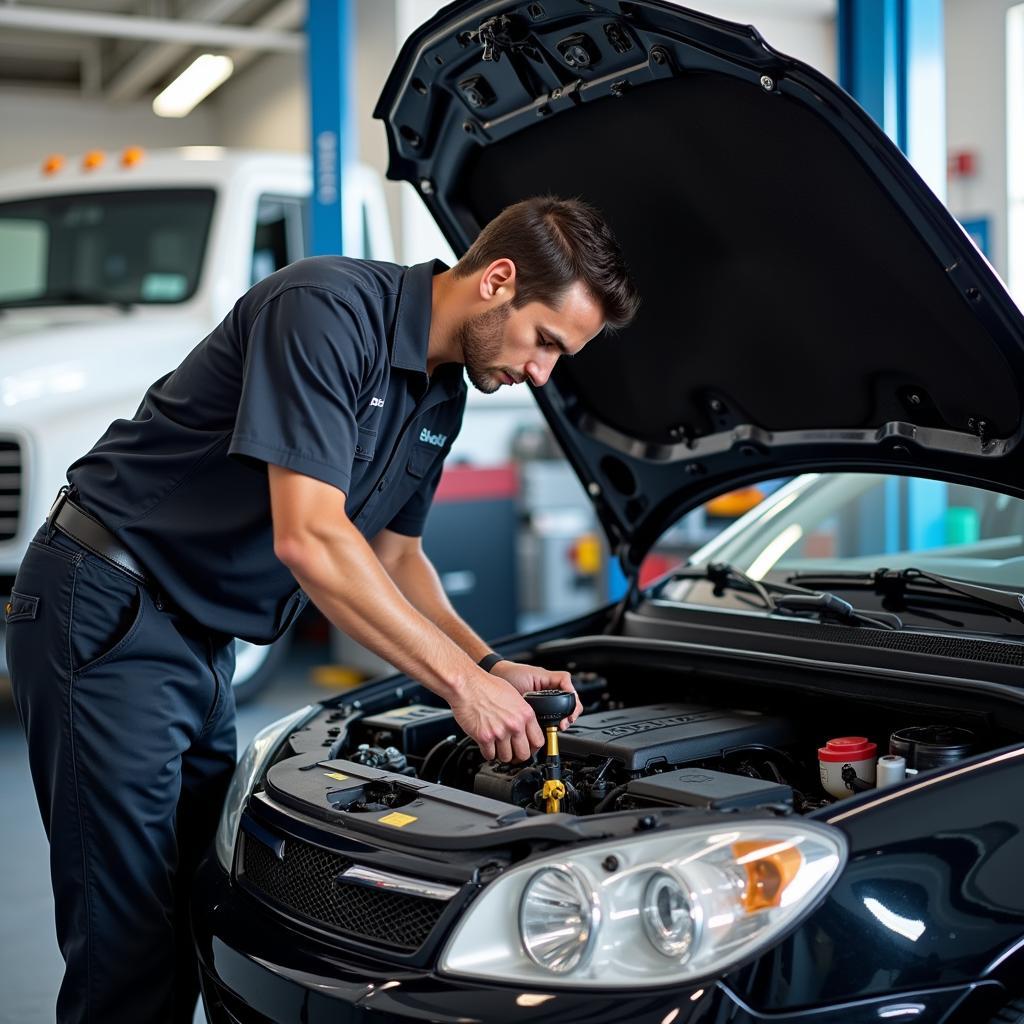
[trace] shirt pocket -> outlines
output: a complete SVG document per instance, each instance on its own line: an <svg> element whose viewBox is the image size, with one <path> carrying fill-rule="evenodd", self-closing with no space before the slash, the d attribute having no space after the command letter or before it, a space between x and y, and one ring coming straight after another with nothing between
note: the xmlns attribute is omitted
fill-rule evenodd
<svg viewBox="0 0 1024 1024"><path fill-rule="evenodd" d="M423 478L443 450L435 446L417 443L412 446L406 466L407 473L417 478Z"/></svg>
<svg viewBox="0 0 1024 1024"><path fill-rule="evenodd" d="M371 429L360 427L358 431L354 455L355 460L373 461L377 439L377 431Z"/></svg>

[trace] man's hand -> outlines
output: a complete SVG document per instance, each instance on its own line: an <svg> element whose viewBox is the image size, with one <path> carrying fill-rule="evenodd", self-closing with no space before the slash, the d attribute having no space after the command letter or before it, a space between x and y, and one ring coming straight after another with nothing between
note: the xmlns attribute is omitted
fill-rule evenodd
<svg viewBox="0 0 1024 1024"><path fill-rule="evenodd" d="M491 674L496 675L508 682L521 694L534 691L550 689L560 689L576 694L569 673L562 671L551 671L540 667L504 660L492 666ZM578 718L582 711L582 706L577 694L575 710L558 724L560 729L566 729Z"/></svg>
<svg viewBox="0 0 1024 1024"><path fill-rule="evenodd" d="M451 700L451 707L457 722L464 732L477 742L485 760L514 761L520 762L529 760L533 751L544 745L544 737L533 711L522 696L500 679L492 678L482 671L463 687L457 697Z"/></svg>

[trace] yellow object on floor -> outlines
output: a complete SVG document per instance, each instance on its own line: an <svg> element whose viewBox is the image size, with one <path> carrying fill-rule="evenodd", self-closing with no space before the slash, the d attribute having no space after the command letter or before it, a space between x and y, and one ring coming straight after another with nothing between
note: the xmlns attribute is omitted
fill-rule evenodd
<svg viewBox="0 0 1024 1024"><path fill-rule="evenodd" d="M331 689L343 689L355 687L364 682L368 677L366 673L352 667L335 665L324 665L311 668L311 679L316 685Z"/></svg>

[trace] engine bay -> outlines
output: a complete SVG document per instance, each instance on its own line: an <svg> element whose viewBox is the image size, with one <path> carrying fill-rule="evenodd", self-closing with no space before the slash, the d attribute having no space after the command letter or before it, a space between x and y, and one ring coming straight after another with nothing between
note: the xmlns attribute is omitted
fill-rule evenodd
<svg viewBox="0 0 1024 1024"><path fill-rule="evenodd" d="M735 690L691 686L669 701L663 685L625 686L592 671L572 677L586 711L571 728L559 733L560 779L565 783L560 811L576 815L665 807L728 811L769 808L782 812L807 813L854 794L903 779L928 768L941 767L1009 741L981 715L966 717L934 708L916 709L843 702L826 696L789 704L788 713L758 705L742 687ZM538 751L527 764L484 761L476 744L460 731L449 708L423 702L351 717L333 740L325 741L332 757L382 773L345 809L370 812L403 806L411 790L396 777L446 787L535 814L544 813L545 750ZM637 693L636 704L622 699L626 690Z"/></svg>

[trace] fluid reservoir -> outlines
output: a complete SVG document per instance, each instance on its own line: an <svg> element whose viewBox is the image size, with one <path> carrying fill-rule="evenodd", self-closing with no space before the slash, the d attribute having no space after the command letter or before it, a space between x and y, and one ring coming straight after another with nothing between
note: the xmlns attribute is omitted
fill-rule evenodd
<svg viewBox="0 0 1024 1024"><path fill-rule="evenodd" d="M906 760L901 756L891 754L880 757L877 764L876 783L878 788L904 781L906 777Z"/></svg>
<svg viewBox="0 0 1024 1024"><path fill-rule="evenodd" d="M829 739L824 747L818 749L819 768L821 783L826 792L838 799L875 786L877 745L866 738L854 736Z"/></svg>
<svg viewBox="0 0 1024 1024"><path fill-rule="evenodd" d="M889 754L905 757L907 767L921 771L932 768L949 766L967 757L972 753L975 743L975 734L967 728L944 725L930 725L904 728L895 731L890 735Z"/></svg>

